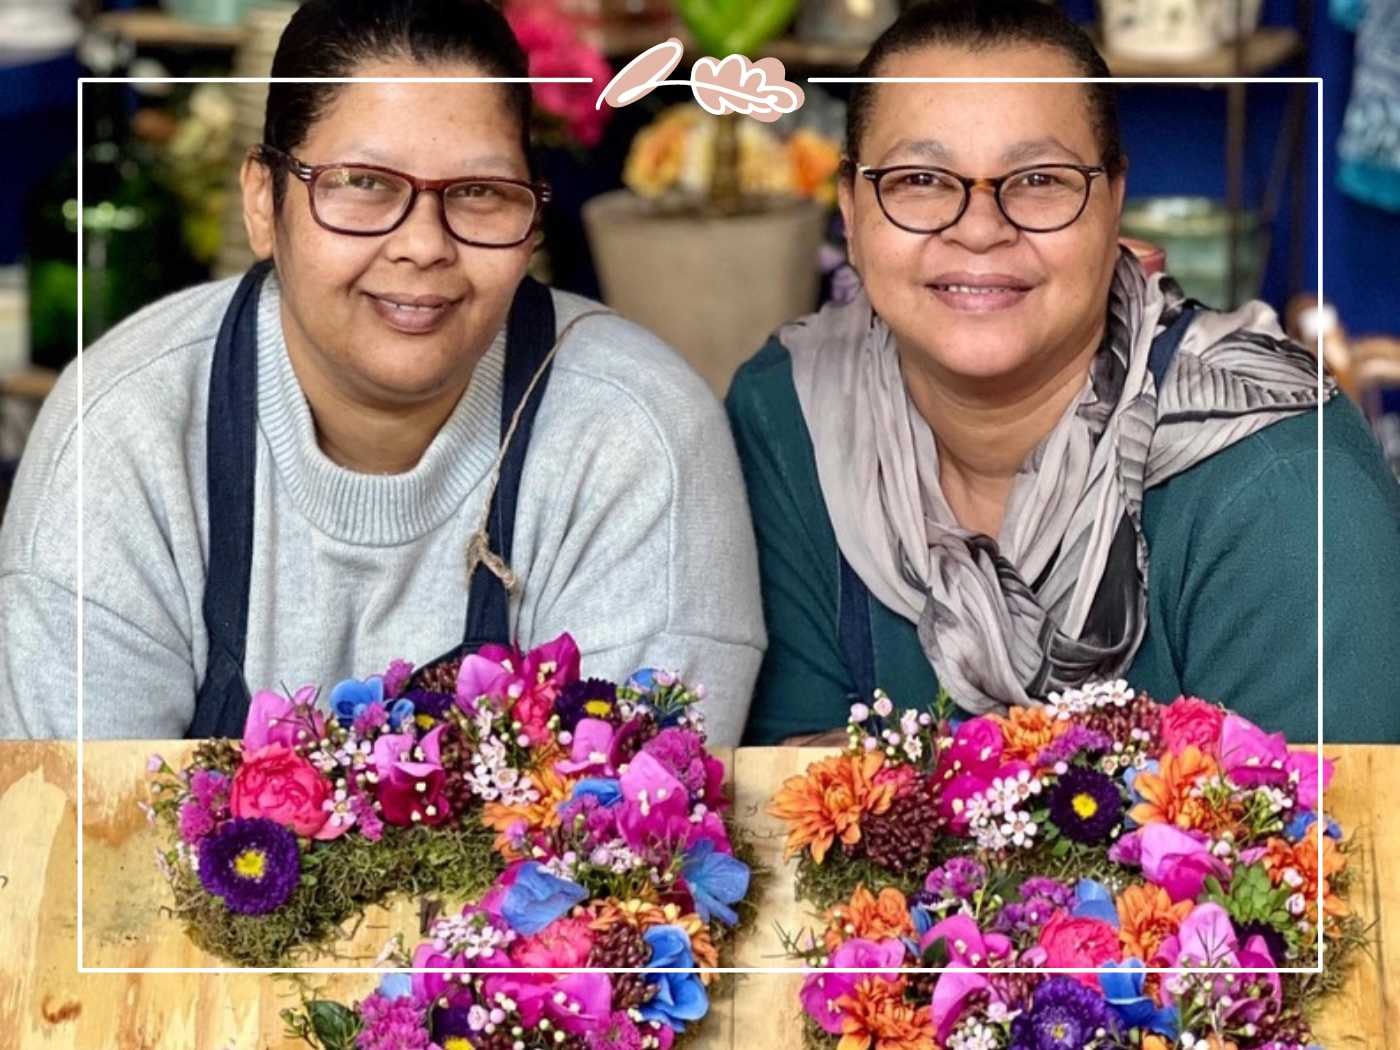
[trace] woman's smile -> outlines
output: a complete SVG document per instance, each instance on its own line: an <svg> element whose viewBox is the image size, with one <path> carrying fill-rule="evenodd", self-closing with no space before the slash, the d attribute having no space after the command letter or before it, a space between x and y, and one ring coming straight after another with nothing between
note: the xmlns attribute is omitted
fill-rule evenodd
<svg viewBox="0 0 1400 1050"><path fill-rule="evenodd" d="M412 335L426 335L437 331L449 321L463 302L463 298L449 298L437 295L413 295L364 292L376 314L390 328L400 333Z"/></svg>
<svg viewBox="0 0 1400 1050"><path fill-rule="evenodd" d="M938 301L950 309L965 313L987 313L1007 310L1021 305L1035 289L1035 283L1015 276L997 273L975 273L958 271L940 274L925 285Z"/></svg>

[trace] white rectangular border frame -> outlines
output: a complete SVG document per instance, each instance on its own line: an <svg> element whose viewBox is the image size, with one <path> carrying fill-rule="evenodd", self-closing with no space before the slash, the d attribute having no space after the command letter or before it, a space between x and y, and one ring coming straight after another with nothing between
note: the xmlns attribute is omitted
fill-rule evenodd
<svg viewBox="0 0 1400 1050"><path fill-rule="evenodd" d="M77 356L78 410L78 470L77 493L79 516L76 587L78 731L76 741L77 765L77 874L76 945L78 974L352 974L486 972L460 968L332 967L125 967L88 966L84 964L84 651L83 636L84 532L81 513L84 487L84 437L83 358L81 349ZM1323 80L1319 77L845 77L810 77L808 83L1096 83L1186 85L1193 84L1312 84L1316 85L1317 203L1317 295L1323 303L1323 219L1324 175ZM81 217L83 197L82 139L84 87L90 83L116 84L281 83L594 83L590 77L515 78L501 77L388 77L278 78L270 77L82 77L78 79L77 139L79 152L77 204ZM1322 839L1326 825L1323 784L1323 504L1322 337L1319 333L1318 361L1317 568L1317 732L1319 796L1314 836L1318 851L1318 901L1323 900ZM948 969L978 973L1085 973L1091 970L1058 967L854 968L790 967L695 967L658 970L664 972L803 976L815 973L941 973ZM1143 967L1141 973L1214 974L1239 973L1322 974L1324 966L1324 939L1319 937L1316 967L1280 967L1264 970L1233 968ZM78 222L77 338L80 349L83 345L83 229ZM647 968L603 968L608 973L641 973ZM488 972L546 972L533 968L507 967ZM567 968L549 973L600 972L590 968ZM1105 967L1091 972L1115 972Z"/></svg>

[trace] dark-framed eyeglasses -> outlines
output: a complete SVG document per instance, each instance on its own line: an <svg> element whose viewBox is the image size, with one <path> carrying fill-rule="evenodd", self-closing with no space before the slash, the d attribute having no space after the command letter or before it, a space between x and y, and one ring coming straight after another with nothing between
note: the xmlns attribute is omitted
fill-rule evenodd
<svg viewBox="0 0 1400 1050"><path fill-rule="evenodd" d="M443 228L458 242L476 247L509 248L523 244L532 234L552 193L547 183L494 176L467 176L445 179L426 179L378 165L342 163L308 165L280 149L265 144L255 147L255 156L269 166L280 165L307 185L309 203L314 220L326 230L353 236L381 236L399 227L412 210L420 192L437 194Z"/></svg>
<svg viewBox="0 0 1400 1050"><path fill-rule="evenodd" d="M1103 166L1068 164L1042 164L1019 168L996 177L972 178L944 168L912 165L877 167L855 165L855 172L872 183L878 204L886 217L895 226L916 234L936 234L956 224L967 210L973 188L990 189L1002 215L1012 225L1025 232L1044 233L1064 229L1076 221L1085 211L1094 178L1107 172Z"/></svg>

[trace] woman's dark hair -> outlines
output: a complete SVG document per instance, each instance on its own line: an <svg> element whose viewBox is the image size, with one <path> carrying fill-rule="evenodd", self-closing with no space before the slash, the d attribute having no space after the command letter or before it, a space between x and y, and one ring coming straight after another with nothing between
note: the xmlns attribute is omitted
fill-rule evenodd
<svg viewBox="0 0 1400 1050"><path fill-rule="evenodd" d="M270 72L273 77L347 77L366 64L388 59L408 59L427 65L457 61L479 67L485 76L526 77L528 61L502 13L485 0L308 0L293 14L280 39ZM320 83L274 83L269 84L262 142L286 153L293 153L305 140L312 125L321 117L340 85ZM528 82L494 85L506 93L507 104L520 127L522 147L528 163L532 92ZM274 203L279 209L285 194L286 172L280 164L272 165ZM464 105L477 100L464 96Z"/></svg>
<svg viewBox="0 0 1400 1050"><path fill-rule="evenodd" d="M877 77L879 68L893 55L931 46L955 46L977 51L1021 45L1057 48L1071 59L1080 76L1110 77L1108 66L1088 35L1053 4L1038 0L926 0L908 9L877 39L857 69L858 77ZM1111 176L1121 173L1123 160L1114 85L1102 83L1084 84L1092 126L1099 145L1102 164ZM875 103L876 84L855 84L847 112L846 155L854 163Z"/></svg>

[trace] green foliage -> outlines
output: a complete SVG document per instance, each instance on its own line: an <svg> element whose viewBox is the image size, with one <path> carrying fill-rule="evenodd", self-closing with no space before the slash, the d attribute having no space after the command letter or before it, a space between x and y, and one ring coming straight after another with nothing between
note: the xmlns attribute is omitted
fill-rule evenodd
<svg viewBox="0 0 1400 1050"><path fill-rule="evenodd" d="M760 49L784 30L791 21L798 7L797 0L677 0L676 7L702 53L719 59L736 52L753 58Z"/></svg>

